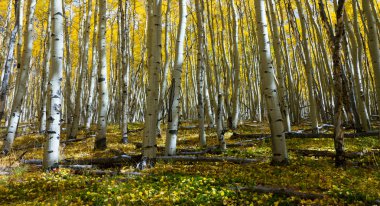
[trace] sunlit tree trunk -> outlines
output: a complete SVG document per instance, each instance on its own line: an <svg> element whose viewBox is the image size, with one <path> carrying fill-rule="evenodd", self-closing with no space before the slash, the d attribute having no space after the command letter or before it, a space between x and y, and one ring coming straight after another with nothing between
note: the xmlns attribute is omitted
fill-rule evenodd
<svg viewBox="0 0 380 206"><path fill-rule="evenodd" d="M92 12L92 0L87 0L88 2L87 9L87 13L85 18L84 29L84 33L82 39L83 39L82 44L83 42L80 60L79 66L81 67L77 86L75 96L75 107L73 115L73 120L70 132L68 135L69 140L70 139L75 139L77 135L79 126L80 116L82 109L82 103L85 101L82 101L82 97L83 83L84 85L83 78L84 74L87 73L88 67L88 58L89 40L90 30L91 24L90 24Z"/></svg>
<svg viewBox="0 0 380 206"><path fill-rule="evenodd" d="M94 42L92 46L92 54L91 73L88 79L90 79L88 87L89 93L86 109L85 126L86 130L89 130L91 125L94 112L94 100L96 95L96 91L95 86L96 88L97 72L97 56L98 58L97 51L97 46L95 42L97 42L97 28L98 20L99 0L96 0L95 10L94 15L94 24L93 22L94 27L92 39L92 42Z"/></svg>
<svg viewBox="0 0 380 206"><path fill-rule="evenodd" d="M22 56L23 48L23 39L24 39L23 35L24 19L24 7L25 1L19 1L18 10L18 24L19 26L18 31L17 50L16 55L17 53L17 65L16 63L17 73L16 82L20 82L21 74L22 74L21 69ZM16 84L14 91L17 92L18 88L18 86L20 85Z"/></svg>
<svg viewBox="0 0 380 206"><path fill-rule="evenodd" d="M357 104L362 127L365 131L369 131L371 129L369 116L365 102L365 96L363 90L363 82L362 78L363 74L362 73L363 69L362 62L362 54L363 46L362 41L358 33L357 35L358 29L356 29L357 25L357 5L355 1L352 2L353 14L354 18L353 19L353 24L349 23L346 26L351 42L354 76L354 86Z"/></svg>
<svg viewBox="0 0 380 206"><path fill-rule="evenodd" d="M129 18L130 2L127 0L125 3L125 9L123 6L122 0L119 0L119 6L121 14L121 25L122 30L121 37L121 50L122 58L121 56L122 68L122 143L128 143L128 122L129 114L128 116L129 107L128 103L130 94L128 92L129 84L130 60L129 62L130 55L129 51L130 43L130 39L129 31L130 27L129 22Z"/></svg>
<svg viewBox="0 0 380 206"><path fill-rule="evenodd" d="M300 1L301 0L296 0L298 13L300 17L301 21L302 37L302 45L304 53L305 59L305 70L307 79L308 93L310 108L310 119L312 123L312 128L314 132L318 132L318 125L317 108L314 91L314 86L313 67L313 63L310 55L309 44L309 39L306 21Z"/></svg>
<svg viewBox="0 0 380 206"><path fill-rule="evenodd" d="M234 90L232 94L232 116L232 120L231 125L232 129L237 129L239 117L240 104L239 100L240 96L240 64L239 43L239 37L238 26L239 28L238 19L238 12L234 1L232 0L230 2L230 3L232 10L233 24L232 28L233 34L232 40L233 38L233 63L234 69L233 67L234 79L234 87L233 85Z"/></svg>
<svg viewBox="0 0 380 206"><path fill-rule="evenodd" d="M169 67L171 63L170 53L169 49L170 37L170 31L169 31L172 27L170 26L171 22L170 14L171 10L171 0L167 0L167 7L165 15L165 42L164 40L165 48L165 62L163 68L161 80L159 100L159 109L157 127L157 136L161 138L161 124L163 117L164 119L165 111L165 98L167 90L168 81L168 77Z"/></svg>
<svg viewBox="0 0 380 206"><path fill-rule="evenodd" d="M205 69L205 52L204 43L205 39L204 22L204 16L203 11L204 7L203 0L195 0L196 13L197 19L197 29L198 33L197 42L198 40L197 47L198 52L197 57L197 75L198 109L199 132L200 146L205 148L206 144L205 124L204 105L204 91Z"/></svg>
<svg viewBox="0 0 380 206"><path fill-rule="evenodd" d="M272 163L275 164L284 164L288 162L288 156L286 146L285 138L283 121L278 99L277 88L274 77L274 70L272 62L267 26L267 21L265 13L265 0L255 0L257 26L259 47L260 51L260 75L262 82L262 89L266 102L267 109L271 132L272 140L272 154L273 152Z"/></svg>
<svg viewBox="0 0 380 206"><path fill-rule="evenodd" d="M373 15L369 1L370 0L362 0L362 4L363 12L366 18L366 22L368 26L368 44L369 50L371 57L373 70L375 74L376 95L377 105L377 109L379 113L380 111L380 50L379 43L378 28L376 24L375 19Z"/></svg>
<svg viewBox="0 0 380 206"><path fill-rule="evenodd" d="M11 70L12 64L14 60L14 51L16 43L16 36L18 32L20 26L19 25L19 4L19 0L15 0L15 14L16 18L15 21L15 25L12 31L10 36L8 48L8 52L6 57L2 75L3 76L1 84L0 97L0 121L1 121L4 115L5 108L7 100L7 93L11 74Z"/></svg>
<svg viewBox="0 0 380 206"><path fill-rule="evenodd" d="M157 129L159 97L159 82L161 70L161 49L162 45L161 41L161 32L162 28L161 24L161 20L162 0L149 0L147 12L148 12L148 29L150 37L147 42L148 52L148 86L146 92L146 106L145 123L142 153L143 157L141 162L139 166L140 169L154 165L154 159L157 153L157 146L156 141Z"/></svg>
<svg viewBox="0 0 380 206"><path fill-rule="evenodd" d="M186 0L179 0L180 17L178 27L177 39L176 44L176 51L174 68L172 73L173 75L169 92L169 97L168 120L168 125L166 143L166 149L165 153L168 155L176 155L176 145L178 130L179 115L179 111L180 105L179 106L181 86L182 67L184 59L184 43L186 32L186 21L187 15Z"/></svg>
<svg viewBox="0 0 380 206"><path fill-rule="evenodd" d="M273 34L272 34L274 53L275 51L276 66L278 85L278 91L281 110L283 116L285 131L287 132L291 131L291 125L288 104L288 100L286 92L285 83L284 78L285 80L285 76L283 70L283 65L281 55L281 40L278 29L278 23L277 16L275 12L275 8L272 0L268 0L271 17L272 25L272 30Z"/></svg>
<svg viewBox="0 0 380 206"><path fill-rule="evenodd" d="M222 94L218 94L218 100L217 115L217 135L219 143L219 149L224 150L226 149L226 144L224 136L225 130L224 132L224 127L223 108L223 98Z"/></svg>
<svg viewBox="0 0 380 206"><path fill-rule="evenodd" d="M107 81L108 75L107 67L106 48L106 39L107 7L107 0L99 0L99 14L98 37L98 50L99 54L98 75L98 120L97 133L95 141L95 149L103 150L107 148L106 139L107 115L109 101L108 90L108 79Z"/></svg>
<svg viewBox="0 0 380 206"><path fill-rule="evenodd" d="M33 36L33 32L34 28L33 25L34 13L36 4L36 0L28 0L28 7L26 26L24 30L24 45L22 54L21 71L20 80L16 83L19 85L14 97L10 119L9 126L8 124L7 134L4 140L3 151L4 154L8 154L10 152L16 133L18 127L19 119L21 115L22 111L21 109L23 101L25 98L29 75L30 67L30 60L32 55L33 41L34 41Z"/></svg>
<svg viewBox="0 0 380 206"><path fill-rule="evenodd" d="M41 89L42 90L40 106L41 106L40 126L39 130L41 134L46 132L46 120L47 116L46 112L47 106L47 95L48 81L50 69L49 70L50 65L51 49L51 37L50 39L51 33L51 7L49 7L48 14L48 22L46 32L46 38L45 49L42 78Z"/></svg>
<svg viewBox="0 0 380 206"><path fill-rule="evenodd" d="M333 52L334 74L334 89L336 98L335 101L334 124L335 127L334 132L334 143L336 152L335 163L336 166L343 166L345 163L344 140L344 132L342 124L343 118L343 94L343 87L342 83L343 77L343 68L340 55L341 51L341 43L344 36L344 21L343 17L345 0L339 0L338 7L336 13L337 22L335 31L335 35L333 43L334 45Z"/></svg>
<svg viewBox="0 0 380 206"><path fill-rule="evenodd" d="M65 56L64 60L65 64L65 84L64 97L65 102L64 106L65 106L64 110L66 114L66 131L71 131L72 122L73 118L73 112L72 92L73 94L72 87L72 69L71 42L69 28L70 25L72 20L72 9L68 9L70 12L69 16L66 16L65 2L63 0L62 5L63 9L64 25L64 33L65 39L64 37L65 49Z"/></svg>
<svg viewBox="0 0 380 206"><path fill-rule="evenodd" d="M59 159L59 147L61 130L62 116L61 108L62 102L62 96L61 85L63 73L63 48L64 42L63 21L62 0L51 0L51 18L52 23L51 32L51 38L55 40L51 42L50 76L49 74L48 92L47 95L48 99L47 104L47 124L46 140L44 149L43 166L45 170L53 169L58 167Z"/></svg>

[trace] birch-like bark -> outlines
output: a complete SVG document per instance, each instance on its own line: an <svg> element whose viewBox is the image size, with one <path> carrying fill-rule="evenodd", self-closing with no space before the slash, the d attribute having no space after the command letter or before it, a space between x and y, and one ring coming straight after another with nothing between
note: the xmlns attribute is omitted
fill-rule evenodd
<svg viewBox="0 0 380 206"><path fill-rule="evenodd" d="M371 127L370 121L367 108L365 102L365 97L363 89L362 70L363 72L362 58L362 54L363 46L362 41L360 37L360 32L358 28L357 7L356 2L354 1L352 2L353 14L354 18L353 19L353 24L349 23L346 26L351 41L352 53L353 64L354 76L354 87L361 123L362 126L365 131L370 131Z"/></svg>
<svg viewBox="0 0 380 206"><path fill-rule="evenodd" d="M362 0L362 4L363 12L366 18L366 20L368 27L368 41L370 56L371 54L372 65L375 76L376 93L377 107L378 112L380 112L380 51L379 42L378 29L376 25L375 19L373 15L369 1L370 0Z"/></svg>
<svg viewBox="0 0 380 206"><path fill-rule="evenodd" d="M306 21L300 1L301 0L296 0L297 8L301 21L302 37L302 44L304 56L306 62L305 66L305 70L307 79L308 92L310 108L310 119L312 123L312 126L313 132L318 132L318 125L317 108L314 91L313 67L312 59L311 58L309 48L309 38L307 28Z"/></svg>
<svg viewBox="0 0 380 206"><path fill-rule="evenodd" d="M48 96L47 107L47 123L48 123L46 135L46 140L44 150L43 167L46 171L58 167L59 159L59 147L61 130L62 116L61 108L62 102L62 96L61 85L63 73L63 50L64 42L63 21L62 0L52 0L51 5L51 18L52 23L51 32L52 43L51 48L50 71L47 98Z"/></svg>
<svg viewBox="0 0 380 206"><path fill-rule="evenodd" d="M18 13L20 12L19 9L19 0L15 0L15 17L16 15L15 25L11 33L9 41L8 50L8 51L5 62L2 75L3 76L1 84L0 95L0 121L1 121L4 115L5 108L7 100L7 93L9 84L9 80L11 75L11 67L14 60L14 51L16 43L16 36L18 32L19 28L19 17Z"/></svg>
<svg viewBox="0 0 380 206"><path fill-rule="evenodd" d="M78 83L75 96L75 106L73 116L73 120L70 132L68 135L69 140L70 139L75 139L77 135L78 131L81 111L83 101L82 100L82 94L81 96L83 85L83 78L85 71L87 74L88 64L88 56L89 42L89 38L91 26L90 21L91 23L92 7L92 0L88 0L87 9L86 19L84 25L84 30L82 50L80 60L81 60L80 65L81 68L79 76Z"/></svg>
<svg viewBox="0 0 380 206"><path fill-rule="evenodd" d="M71 79L72 74L71 45L71 41L69 33L69 25L72 18L72 9L70 9L70 14L68 18L66 15L65 10L65 3L63 0L62 4L62 8L64 20L64 33L65 39L64 37L65 49L65 73L66 71L65 80L65 88L64 92L65 104L64 103L65 108L64 110L66 114L66 131L71 131L72 122L73 118L73 111L72 92L73 94L72 87L72 77Z"/></svg>
<svg viewBox="0 0 380 206"><path fill-rule="evenodd" d="M271 17L272 25L273 25L272 30L273 34L272 34L274 53L275 51L276 67L277 75L276 75L278 82L278 91L281 110L283 116L284 122L285 131L290 133L291 129L291 125L289 111L288 103L288 99L286 90L285 85L283 69L282 70L283 66L281 55L281 40L278 29L278 23L277 16L275 12L275 8L272 0L268 0Z"/></svg>
<svg viewBox="0 0 380 206"><path fill-rule="evenodd" d="M121 11L121 26L123 30L121 38L122 42L121 41L122 59L122 142L127 144L128 140L128 122L129 114L128 116L129 107L128 103L130 94L128 94L129 82L130 65L129 61L130 55L129 51L130 43L129 31L130 27L129 22L129 13L130 5L129 1L126 1L125 6L125 11ZM123 1L119 0L121 8L122 8L122 2Z"/></svg>
<svg viewBox="0 0 380 206"><path fill-rule="evenodd" d="M161 41L161 32L162 28L161 24L161 20L162 0L149 0L147 12L148 12L148 31L150 35L148 35L147 43L148 51L148 86L146 92L146 105L145 124L142 153L143 157L141 162L138 167L141 169L154 165L154 159L157 154L157 146L156 141L157 129L159 97L159 82L161 70L161 49L162 45Z"/></svg>
<svg viewBox="0 0 380 206"><path fill-rule="evenodd" d="M22 74L21 70L22 56L23 49L22 51L23 43L23 39L26 37L23 37L24 25L24 7L25 1L19 1L18 7L18 23L19 27L18 29L17 52L16 50L17 58L17 65L16 63L17 73L16 82L20 82L21 74ZM18 87L20 85L16 84L15 87L15 93L17 93Z"/></svg>
<svg viewBox="0 0 380 206"><path fill-rule="evenodd" d="M232 10L233 24L232 30L233 32L233 38L232 36L233 42L233 62L234 69L233 67L234 79L234 91L232 94L232 114L231 119L232 117L231 125L232 129L237 129L239 117L240 104L239 100L240 96L240 63L239 46L238 19L238 14L236 6L234 1L232 0L230 2Z"/></svg>
<svg viewBox="0 0 380 206"><path fill-rule="evenodd" d="M184 60L184 43L186 32L186 21L187 15L186 0L180 0L179 3L180 14L179 17L178 29L176 45L175 62L173 72L172 71L173 76L170 89L169 96L168 121L168 126L166 138L166 152L165 150L166 155L176 155L176 146L178 130L179 114L179 110L180 106L179 104L180 98L181 84L182 68Z"/></svg>
<svg viewBox="0 0 380 206"><path fill-rule="evenodd" d="M171 20L170 16L171 4L171 0L167 0L167 7L165 17L165 43L164 41L165 47L165 61L162 73L160 89L160 93L159 98L160 98L159 103L159 109L157 127L157 136L161 138L161 123L165 113L165 95L167 91L168 79L167 81L169 68L171 62L169 50L170 34L169 32L170 28Z"/></svg>
<svg viewBox="0 0 380 206"><path fill-rule="evenodd" d="M344 130L342 125L343 119L343 94L343 87L342 83L343 79L343 67L340 56L341 50L341 43L344 36L344 19L343 17L345 0L339 0L338 7L336 13L337 22L335 32L336 32L335 36L333 40L334 45L333 49L334 77L334 89L336 98L335 99L334 124L335 127L334 132L334 144L336 152L335 161L335 166L341 166L345 165L344 139Z"/></svg>
<svg viewBox="0 0 380 206"><path fill-rule="evenodd" d="M50 69L49 68L50 64L51 50L51 7L50 5L48 12L48 19L46 35L46 42L43 67L42 81L41 85L42 89L40 108L41 112L40 121L40 126L39 130L41 134L45 133L46 132L47 116L46 112L47 106L47 97L48 81Z"/></svg>
<svg viewBox="0 0 380 206"><path fill-rule="evenodd" d="M218 94L218 100L217 117L217 135L219 143L219 149L222 150L226 150L226 144L224 136L225 131L224 128L223 121L224 123L223 114L223 108L224 110L223 101L223 96L222 94Z"/></svg>
<svg viewBox="0 0 380 206"><path fill-rule="evenodd" d="M204 97L205 63L205 51L204 44L205 38L204 23L203 6L204 8L203 0L196 0L195 2L197 21L197 29L198 33L197 42L198 40L197 47L198 52L197 57L197 75L198 109L199 132L200 147L206 147L206 143L205 124L204 105Z"/></svg>
<svg viewBox="0 0 380 206"><path fill-rule="evenodd" d="M273 152L272 163L275 164L286 164L288 161L288 156L286 146L285 138L283 121L278 99L277 88L274 77L275 77L273 67L268 34L267 25L267 21L265 13L265 0L255 0L257 26L259 47L260 51L260 77L262 81L262 91L264 95L266 102L267 109L271 132L272 142L272 154Z"/></svg>
<svg viewBox="0 0 380 206"><path fill-rule="evenodd" d="M91 73L89 79L90 79L89 84L89 94L87 103L86 107L86 111L85 126L86 130L89 130L91 125L94 112L94 100L96 95L96 91L95 86L96 88L97 67L97 60L98 54L97 49L97 45L95 42L97 42L97 31L98 25L97 27L98 22L99 0L96 0L94 16L94 21L93 26L94 24L94 29L92 39L93 44L92 45L92 54Z"/></svg>
<svg viewBox="0 0 380 206"><path fill-rule="evenodd" d="M97 132L95 142L95 149L103 150L107 148L106 139L107 115L109 101L108 90L108 83L107 79L108 77L106 51L106 40L107 6L107 0L99 0L99 9L98 42L99 61L98 68L98 119Z"/></svg>
<svg viewBox="0 0 380 206"><path fill-rule="evenodd" d="M22 104L25 97L29 75L30 68L29 67L32 54L33 42L34 41L33 36L33 22L36 3L36 0L28 0L27 9L28 7L26 26L24 30L24 45L22 54L21 71L20 78L18 84L19 85L17 91L15 92L10 119L9 126L8 124L7 134L4 140L3 151L4 154L8 154L10 152L16 133L18 127L19 119L21 115L22 111Z"/></svg>

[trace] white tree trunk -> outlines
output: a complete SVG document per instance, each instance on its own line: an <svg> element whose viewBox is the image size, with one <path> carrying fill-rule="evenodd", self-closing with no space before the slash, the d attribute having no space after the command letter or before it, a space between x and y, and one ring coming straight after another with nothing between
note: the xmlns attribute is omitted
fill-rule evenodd
<svg viewBox="0 0 380 206"><path fill-rule="evenodd" d="M92 8L92 0L88 0L86 19L84 25L83 45L80 60L81 60L80 65L81 68L79 76L78 83L75 96L75 107L73 116L73 120L70 132L68 135L69 140L70 139L75 139L77 135L79 126L80 116L82 109L83 104L82 106L83 100L82 102L82 97L83 79L84 74L87 73L88 67L88 58L89 40L89 36L91 27L90 20L91 22Z"/></svg>
<svg viewBox="0 0 380 206"><path fill-rule="evenodd" d="M148 51L148 83L146 99L145 127L144 131L143 146L143 160L141 165L141 169L147 166L153 166L154 162L150 161L155 158L157 153L157 146L156 141L157 129L159 97L159 78L161 71L161 45L162 47L161 38L161 16L162 0L149 0L148 3L148 31L151 32L150 38L148 38L147 46L150 51Z"/></svg>
<svg viewBox="0 0 380 206"><path fill-rule="evenodd" d="M125 9L124 13L122 10L121 19L122 23L121 24L123 29L121 38L122 38L122 66L122 142L127 144L128 140L128 122L129 114L128 116L129 107L128 103L130 94L128 93L129 85L130 62L129 57L130 59L130 54L129 50L130 46L130 40L129 31L130 27L129 20L129 16L130 2L126 1L125 5Z"/></svg>
<svg viewBox="0 0 380 206"><path fill-rule="evenodd" d="M271 16L272 23L273 25L272 29L273 33L272 37L273 41L273 46L275 53L276 64L277 72L278 85L281 110L283 115L285 131L290 133L291 129L291 125L289 111L287 94L286 93L285 80L285 76L282 69L283 65L281 55L281 41L278 29L278 23L275 7L273 4L273 0L268 0Z"/></svg>
<svg viewBox="0 0 380 206"><path fill-rule="evenodd" d="M49 7L48 14L48 21L46 35L46 42L44 58L42 84L41 82L42 92L40 107L41 106L40 126L39 130L41 134L46 132L46 122L47 116L46 111L47 105L47 91L48 85L49 71L51 51L51 37L50 39L51 33L51 7Z"/></svg>
<svg viewBox="0 0 380 206"><path fill-rule="evenodd" d="M94 100L96 95L96 91L95 87L96 85L97 69L97 48L96 43L93 43L92 48L92 61L91 72L89 86L89 94L87 103L86 107L86 111L85 126L86 130L89 130L91 125L94 111ZM94 29L92 39L93 42L97 42L97 35L98 11L99 7L98 6L99 0L96 0L95 10L94 15L94 21L93 26L94 24Z"/></svg>
<svg viewBox="0 0 380 206"><path fill-rule="evenodd" d="M171 21L170 17L171 7L171 0L167 0L167 7L165 17L165 38L164 42L165 46L165 61L162 73L161 81L159 99L160 97L159 104L158 120L157 125L157 136L161 138L161 122L165 115L165 95L167 91L168 80L167 80L169 69L169 67L171 63L170 53L169 49L170 35L169 30L172 28L170 27Z"/></svg>
<svg viewBox="0 0 380 206"><path fill-rule="evenodd" d="M223 114L223 96L222 94L218 94L218 100L217 117L217 134L219 143L219 147L221 150L225 150L226 148L226 144L224 136L224 128L223 121L224 123Z"/></svg>
<svg viewBox="0 0 380 206"><path fill-rule="evenodd" d="M64 43L63 20L62 0L52 0L51 5L51 18L52 23L51 32L51 38L55 41L52 41L51 49L50 70L49 82L48 91L47 111L48 123L46 135L46 140L44 149L43 168L46 170L52 169L58 167L59 157L59 148L62 118L61 106L62 104L62 96L61 85L63 73L63 47Z"/></svg>
<svg viewBox="0 0 380 206"><path fill-rule="evenodd" d="M180 12L177 37L176 46L176 55L175 60L174 69L172 73L173 77L171 84L169 95L168 122L168 126L166 138L166 148L165 155L176 155L176 145L178 130L179 115L179 111L180 105L179 106L181 85L182 67L184 60L184 44L186 32L186 21L187 15L186 0L179 0L179 6Z"/></svg>
<svg viewBox="0 0 380 206"><path fill-rule="evenodd" d="M312 128L314 132L318 132L318 125L317 108L314 91L313 70L313 65L312 60L310 56L309 45L308 29L306 24L306 20L299 0L296 0L299 15L301 20L302 36L302 44L306 62L305 67L305 71L306 73L308 90L310 107L310 119L312 123Z"/></svg>
<svg viewBox="0 0 380 206"><path fill-rule="evenodd" d="M204 97L205 63L205 57L204 59L205 54L204 49L205 51L204 44L205 38L204 23L203 4L203 0L196 0L195 3L197 20L197 24L198 36L197 38L198 42L197 47L198 52L197 57L197 75L198 109L199 132L200 146L205 147L207 143L206 142L205 126L204 103Z"/></svg>
<svg viewBox="0 0 380 206"><path fill-rule="evenodd" d="M2 74L2 78L0 94L0 121L1 121L4 114L5 109L7 101L7 93L9 84L9 80L11 75L11 70L12 64L14 60L14 52L16 41L16 36L20 28L19 24L20 24L18 16L19 16L19 2L20 1L16 0L15 8L16 14L15 13L16 18L15 25L10 35L9 43L8 48L8 52L6 57ZM10 19L10 15L9 13L9 17Z"/></svg>
<svg viewBox="0 0 380 206"><path fill-rule="evenodd" d="M233 89L234 87L234 91L232 95L232 120L231 125L232 129L237 129L239 117L240 104L239 100L240 96L240 64L239 49L239 45L238 18L238 14L236 6L234 1L232 0L230 2L231 4L233 20L233 29L232 27L233 35L233 60L234 84Z"/></svg>
<svg viewBox="0 0 380 206"><path fill-rule="evenodd" d="M107 0L99 0L99 16L98 39L98 50L99 54L98 77L98 124L97 133L95 141L95 149L99 149L102 150L107 148L106 139L107 115L109 101L107 77L108 77L106 53L106 32L107 14L106 16L107 10Z"/></svg>
<svg viewBox="0 0 380 206"><path fill-rule="evenodd" d="M375 74L376 96L377 104L378 108L377 108L379 113L380 111L380 51L379 42L378 29L376 25L375 19L372 13L371 7L369 1L370 0L362 0L362 4L363 12L367 20L368 30L368 44L370 55L371 55L372 63L373 70Z"/></svg>
<svg viewBox="0 0 380 206"><path fill-rule="evenodd" d="M272 163L277 164L288 163L288 156L286 146L285 138L283 121L278 99L277 88L275 81L275 75L273 67L268 34L267 25L267 21L265 13L265 0L255 0L256 14L257 27L260 53L260 75L262 82L262 89L266 102L266 103L270 125L272 141L272 151L273 155L272 159Z"/></svg>
<svg viewBox="0 0 380 206"><path fill-rule="evenodd" d="M24 32L24 46L22 54L21 71L20 78L17 85L19 85L14 97L11 114L6 137L5 136L3 150L4 154L8 154L10 152L16 133L19 121L20 116L22 112L21 108L23 101L25 98L27 82L28 82L30 67L29 69L30 60L32 55L33 39L33 29L34 31L33 25L34 13L36 4L36 0L28 0L28 9L26 25Z"/></svg>

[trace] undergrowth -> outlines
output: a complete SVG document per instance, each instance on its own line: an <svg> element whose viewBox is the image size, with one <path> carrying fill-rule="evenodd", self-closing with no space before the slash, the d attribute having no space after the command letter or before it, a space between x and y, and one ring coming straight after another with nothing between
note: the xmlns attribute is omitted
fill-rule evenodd
<svg viewBox="0 0 380 206"><path fill-rule="evenodd" d="M350 160L346 168L334 168L334 159L326 157L304 157L290 151L289 155L291 163L287 166L273 166L269 165L271 153L271 140L248 141L254 145L229 148L222 154L209 154L205 156L225 156L245 158L258 158L264 161L247 164L215 163L157 162L156 167L134 173L127 173L135 170L133 166L127 165L121 168L112 168L107 170L120 172L124 174L110 175L77 174L73 170L62 168L55 172L45 173L37 166L20 164L19 159L42 159L42 151L43 135L26 135L17 138L14 145L15 149L10 156L0 158L1 170L8 171L0 176L0 204L5 205L140 205L376 205L380 205L380 172L378 164L379 158L375 156L371 156ZM120 143L121 133L117 126L109 126L107 133L108 150L102 151L93 151L94 138L89 138L79 142L62 144L61 159L69 158L74 159L105 157L111 157L123 154L140 154L140 150L135 143L141 143L142 135L141 124L130 124L129 144L125 145ZM286 197L268 193L256 193L241 189L253 187L257 185L323 195L323 198L312 200L305 199L295 196ZM287 144L289 149L308 149L333 151L333 141L329 139L288 139ZM380 143L378 136L369 138L346 139L346 150L351 152L364 151L379 149ZM178 149L191 149L198 150L198 141L197 130L184 130L179 132ZM238 133L269 133L268 128L262 125L252 124L239 127ZM208 130L208 145L216 145L217 141L215 131ZM230 131L226 136L227 143L233 143L245 141L244 139L232 139ZM165 131L163 137L158 140L158 147L164 147ZM78 138L84 137L86 133L82 132Z"/></svg>

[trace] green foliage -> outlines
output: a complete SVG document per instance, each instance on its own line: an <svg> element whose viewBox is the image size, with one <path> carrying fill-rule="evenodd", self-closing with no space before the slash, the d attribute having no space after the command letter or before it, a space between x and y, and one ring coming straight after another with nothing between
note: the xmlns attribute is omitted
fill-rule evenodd
<svg viewBox="0 0 380 206"><path fill-rule="evenodd" d="M371 157L352 160L351 163L363 161L367 165L356 166L349 164L346 169L335 168L333 160L329 158L302 157L290 152L291 165L285 166L270 166L270 141L249 141L254 145L229 148L225 153L217 154L207 154L207 156L228 156L256 158L265 160L257 163L242 165L226 163L210 163L158 162L155 168L142 171L140 175L130 175L126 173L134 170L129 165L119 169L125 175L93 175L89 172L81 175L68 168L49 173L42 173L40 169L33 166L28 167L20 165L13 169L12 175L0 175L0 204L7 205L11 204L22 205L120 205L340 205L344 204L361 205L375 204L380 198L380 173L379 168L375 163L379 158ZM115 156L117 152L124 152L128 154L140 153L134 144L124 145L120 144L120 130L115 126L109 126L108 131L108 150L100 152L92 150L93 139L87 139L80 142L67 144L63 150L66 158L110 157ZM324 194L326 198L313 200L302 199L298 197L286 197L268 193L259 194L240 189L252 186L262 185L275 188L285 188L306 193ZM309 149L332 150L332 139L288 139L289 149ZM372 149L380 143L378 138L363 138L361 139L347 139L347 149L351 152ZM180 149L198 148L197 130L180 131L178 145ZM25 136L17 139L15 143L16 147L41 141L40 136ZM142 132L138 130L142 124L131 125L130 142L141 142ZM240 127L238 133L243 130L247 133L261 133L268 132L268 128L261 127ZM41 148L30 149L24 158L41 158ZM216 144L217 140L213 131L209 131L208 145ZM242 139L229 139L231 133L227 133L227 143L242 142ZM8 158L0 158L3 164L15 161ZM159 147L164 146L164 137L158 140ZM23 151L17 151L13 156L17 158Z"/></svg>

